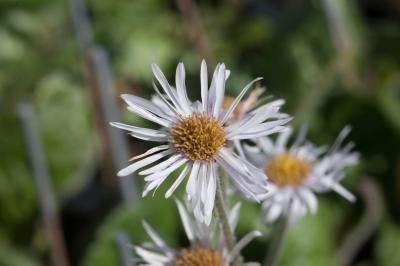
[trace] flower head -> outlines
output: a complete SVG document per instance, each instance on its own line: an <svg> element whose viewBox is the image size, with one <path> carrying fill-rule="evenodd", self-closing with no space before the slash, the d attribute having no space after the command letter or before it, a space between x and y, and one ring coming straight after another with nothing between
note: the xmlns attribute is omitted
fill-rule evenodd
<svg viewBox="0 0 400 266"><path fill-rule="evenodd" d="M158 96L151 101L132 95L121 95L128 105L128 110L161 126L159 130L137 127L114 122L112 125L128 131L132 136L140 139L163 143L134 158L135 162L120 171L118 176L126 176L142 168L147 168L139 172L144 178L147 183L143 193L143 197L151 191L157 189L170 174L179 168L183 167L180 174L167 192L165 196L170 197L186 176L189 176L186 191L197 219L209 225L211 219L216 189L217 168L220 166L230 177L236 188L249 198L257 199L267 192L267 184L265 174L237 155L229 147L241 140L264 136L284 130L284 126L290 119L287 115L279 112L280 107L284 104L283 100L277 100L250 110L239 119L229 123L228 122L244 95L259 78L250 82L227 108L223 108L223 104L227 71L224 64L218 64L215 70L210 87L208 86L207 67L203 60L201 67L201 102L197 101L193 102L188 99L185 82L185 70L182 62L177 66L175 87L171 86L157 65L152 65L153 73L163 89L163 93L153 84Z"/></svg>
<svg viewBox="0 0 400 266"><path fill-rule="evenodd" d="M268 177L270 185L270 193L263 201L262 207L263 211L263 219L265 223L271 223L281 216L285 216L289 223L293 223L305 215L308 210L313 213L317 211L317 200L314 192L326 192L332 190L341 195L349 201L354 201L355 197L338 182L345 176L343 168L356 164L358 160L358 153L352 152L353 144L349 143L341 147L344 139L350 131L350 127L345 127L339 135L334 145L328 150L324 147L318 147L311 143L304 140L305 130L301 131L293 145L287 147L288 140L291 134L291 130L280 133L275 143L268 137L259 138L255 140L256 146L244 146L245 153L248 159L265 172Z"/></svg>
<svg viewBox="0 0 400 266"><path fill-rule="evenodd" d="M222 233L216 223L212 223L210 227L206 226L204 223L200 223L197 219L193 219L193 213L187 210L181 202L177 200L176 202L185 233L190 243L190 246L178 249L173 248L168 246L156 232L145 222L142 223L147 233L153 242L148 243L144 246L133 246L141 265L164 266L229 266L240 250L256 237L262 235L257 231L252 231L245 236L237 243L232 252L230 252L226 244ZM231 228L235 228L238 220L240 204L236 204L229 212L229 221Z"/></svg>

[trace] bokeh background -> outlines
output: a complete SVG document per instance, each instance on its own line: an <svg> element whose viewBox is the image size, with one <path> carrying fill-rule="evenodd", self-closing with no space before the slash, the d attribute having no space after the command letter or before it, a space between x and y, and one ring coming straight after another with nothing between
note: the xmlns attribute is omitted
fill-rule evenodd
<svg viewBox="0 0 400 266"><path fill-rule="evenodd" d="M227 86L229 94L236 95L247 82L258 76L263 76L267 93L288 100L283 110L294 116L294 128L308 122L310 139L318 144L331 143L344 125L351 124L353 129L349 138L355 141L357 150L362 154L360 165L349 170L344 184L359 197L354 205L332 193L321 196L317 215L309 215L289 231L280 265L394 265L400 265L400 4L398 0L268 0L219 0L209 1L179 0L175 1L153 0L140 1L124 0L0 0L0 266L69 265L96 266L122 265L115 240L118 232L132 243L138 244L148 239L140 223L145 218L171 245L182 246L187 244L173 200L165 200L163 195L169 184L164 184L154 196L141 199L142 181L140 177L122 180L116 177L117 170L127 163L128 158L145 150L149 144L138 141L110 128L107 123L111 120L146 126L155 126L125 111L118 94L130 93L149 98L153 92L150 64L157 62L169 79L173 81L176 64L184 61L187 71L187 86L192 99L199 96L199 69L201 59L205 58L212 69L217 62L224 62L232 73ZM239 236L255 228L263 231L265 236L255 241L244 250L245 258L262 261L272 228L264 228L260 222L258 205L244 203L238 230ZM36 139L41 146L35 148Z"/></svg>

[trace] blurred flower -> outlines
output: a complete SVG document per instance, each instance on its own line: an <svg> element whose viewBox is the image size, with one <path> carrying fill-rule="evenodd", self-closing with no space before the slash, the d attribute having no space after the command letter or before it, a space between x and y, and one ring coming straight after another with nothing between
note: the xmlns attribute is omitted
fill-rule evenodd
<svg viewBox="0 0 400 266"><path fill-rule="evenodd" d="M192 213L187 211L183 204L177 200L176 202L178 209L186 235L190 243L189 247L179 249L175 249L168 246L154 230L145 222L143 222L144 229L152 240L152 243L146 243L141 246L135 246L133 247L137 255L136 261L141 265L163 266L167 265L172 266L229 266L234 258L238 255L242 248L255 238L262 234L257 231L250 232L239 241L231 252L230 252L216 223L212 223L210 227L206 226L204 223L200 223L197 219L192 219ZM240 204L236 204L231 210L229 214L229 223L233 229L236 227L239 215ZM246 265L259 265L255 263L247 263Z"/></svg>
<svg viewBox="0 0 400 266"><path fill-rule="evenodd" d="M270 138L264 137L255 140L256 146L244 145L245 154L251 163L264 170L270 183L270 192L263 201L262 207L263 211L263 220L266 224L273 222L281 216L286 216L289 223L294 223L305 215L308 210L312 213L315 213L317 209L317 200L314 192L324 192L332 190L336 192L351 202L355 200L354 196L339 183L344 177L344 168L348 166L355 165L358 161L358 154L351 151L353 147L353 143L349 143L341 148L341 144L350 131L350 127L345 127L339 135L334 145L327 152L326 147L318 147L311 143L304 140L305 132L305 128L299 133L293 145L288 148L286 146L292 130L282 132L274 143Z"/></svg>
<svg viewBox="0 0 400 266"><path fill-rule="evenodd" d="M262 105L231 124L227 123L239 103L252 84L261 78L256 79L249 83L225 111L222 107L224 96L226 79L229 74L226 70L224 64L218 64L214 72L210 88L208 88L207 66L203 60L201 67L201 95L202 101L191 102L187 96L185 82L185 70L182 63L178 64L176 75L176 89L170 85L157 65L152 65L154 74L164 90L165 95L161 93L154 83L154 87L159 97L159 103L152 102L133 95L121 95L127 103L130 111L162 126L159 130L131 126L119 123L110 123L114 126L129 131L132 136L144 140L168 143L153 148L142 154L133 158L136 162L121 170L117 175L125 176L162 159L163 161L138 173L144 177L147 183L143 192L143 196L158 188L170 174L182 166L182 171L165 195L169 198L188 174L189 176L186 191L194 212L195 217L201 222L210 223L215 198L217 177L217 167L221 166L230 177L236 188L249 198L257 199L266 193L267 182L264 173L243 159L236 155L230 147L234 141L265 136L285 129L284 125L291 119L285 114L280 113L279 108L285 101L278 100Z"/></svg>

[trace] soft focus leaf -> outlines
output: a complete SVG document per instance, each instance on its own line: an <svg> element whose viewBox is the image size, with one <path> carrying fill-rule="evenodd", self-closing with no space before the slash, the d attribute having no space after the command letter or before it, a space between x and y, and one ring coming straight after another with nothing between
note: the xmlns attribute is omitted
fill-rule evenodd
<svg viewBox="0 0 400 266"><path fill-rule="evenodd" d="M380 229L375 251L377 258L377 265L386 266L395 266L400 265L400 255L399 251L400 243L400 226L389 219L387 219L381 227Z"/></svg>

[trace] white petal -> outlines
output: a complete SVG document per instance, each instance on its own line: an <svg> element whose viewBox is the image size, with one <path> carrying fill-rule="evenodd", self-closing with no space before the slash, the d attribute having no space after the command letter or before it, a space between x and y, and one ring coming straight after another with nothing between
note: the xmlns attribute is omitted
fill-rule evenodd
<svg viewBox="0 0 400 266"><path fill-rule="evenodd" d="M154 138L157 139L164 139L165 141L167 140L169 135L168 133L163 131L150 129L146 128L137 127L128 125L121 123L115 122L111 122L110 125L111 125L118 128L129 131L144 137L148 137L150 139Z"/></svg>
<svg viewBox="0 0 400 266"><path fill-rule="evenodd" d="M169 256L167 257L173 257L174 254L162 239L147 222L143 221L142 220L142 224L146 232L152 240L156 246L163 250L164 250L168 251L165 253Z"/></svg>
<svg viewBox="0 0 400 266"><path fill-rule="evenodd" d="M288 219L288 224L293 224L300 220L302 218L303 218L307 211L307 208L305 204L296 196L295 195L292 199L291 203L289 207L287 219Z"/></svg>
<svg viewBox="0 0 400 266"><path fill-rule="evenodd" d="M212 115L213 109L215 103L216 93L216 80L218 76L220 65L221 64L217 64L217 65L215 68L211 83L208 95L207 109L207 113L208 115Z"/></svg>
<svg viewBox="0 0 400 266"><path fill-rule="evenodd" d="M144 180L148 182L150 182L160 178L161 177L165 175L169 175L170 174L181 166L188 161L187 160L186 158L182 158L180 159L179 159L173 163L168 167L160 171L158 171L152 174L145 177Z"/></svg>
<svg viewBox="0 0 400 266"><path fill-rule="evenodd" d="M341 185L342 184L336 183L334 183L331 188L337 193L346 199L351 202L355 202L356 200L355 196Z"/></svg>
<svg viewBox="0 0 400 266"><path fill-rule="evenodd" d="M153 173L157 171L163 170L168 167L182 157L182 155L180 154L175 154L166 160L152 167L146 169L140 172L139 171L139 175L148 175Z"/></svg>
<svg viewBox="0 0 400 266"><path fill-rule="evenodd" d="M197 176L199 171L200 163L196 161L196 162L193 163L192 171L191 171L188 182L186 188L189 198L190 201L193 194L194 195L196 192L197 187L196 186L197 181L196 183Z"/></svg>
<svg viewBox="0 0 400 266"><path fill-rule="evenodd" d="M128 106L128 110L148 120L161 125L165 127L170 127L168 126L172 123L171 122L165 119L159 117L149 112L142 108L132 105L130 106Z"/></svg>
<svg viewBox="0 0 400 266"><path fill-rule="evenodd" d="M261 77L255 79L245 86L245 87L232 103L227 110L223 118L220 120L221 124L224 124L230 117L237 106L238 105L245 94L251 87L254 83L262 79Z"/></svg>
<svg viewBox="0 0 400 266"><path fill-rule="evenodd" d="M300 189L298 192L300 196L304 201L307 205L311 213L316 213L318 206L318 202L316 197L309 189L303 188L305 189Z"/></svg>
<svg viewBox="0 0 400 266"><path fill-rule="evenodd" d="M169 120L173 122L177 120L176 119L163 111L162 109L150 101L147 100L137 96L128 94L122 94L121 97L129 106L134 106L146 109L146 110L155 114L161 117L162 118Z"/></svg>
<svg viewBox="0 0 400 266"><path fill-rule="evenodd" d="M190 102L187 95L185 83L185 71L183 63L179 63L177 67L176 74L176 87L179 101L186 115L190 115L192 112L190 106Z"/></svg>
<svg viewBox="0 0 400 266"><path fill-rule="evenodd" d="M173 103L180 114L184 115L185 113L179 102L177 98L176 92L172 89L164 75L161 70L156 64L152 64L152 69L155 76L157 80L158 80L165 92Z"/></svg>
<svg viewBox="0 0 400 266"><path fill-rule="evenodd" d="M195 241L195 233L191 224L191 220L189 215L186 211L183 205L179 200L175 200L178 208L178 211L180 215L182 223L188 239L191 242L189 243L194 243Z"/></svg>
<svg viewBox="0 0 400 266"><path fill-rule="evenodd" d="M186 165L180 174L174 182L172 186L168 189L165 195L165 198L169 198L181 183L186 176L189 170L190 165Z"/></svg>
<svg viewBox="0 0 400 266"><path fill-rule="evenodd" d="M166 150L150 156L138 161L119 171L117 175L120 176L126 176L145 166L150 164L172 153L174 151L170 150Z"/></svg>
<svg viewBox="0 0 400 266"><path fill-rule="evenodd" d="M211 164L209 174L209 180L207 188L207 196L206 200L204 204L205 214L206 212L205 219L205 224L208 225L210 224L212 216L212 214L214 206L216 191L216 178L215 171L213 165L214 164Z"/></svg>
<svg viewBox="0 0 400 266"><path fill-rule="evenodd" d="M267 203L265 208L263 204L263 214L264 222L268 224L270 224L276 221L281 215L284 208L284 206L280 203L272 201L271 201Z"/></svg>
<svg viewBox="0 0 400 266"><path fill-rule="evenodd" d="M201 65L200 75L201 81L201 90L202 106L203 112L205 112L207 111L208 101L208 79L207 66L205 61L203 58Z"/></svg>
<svg viewBox="0 0 400 266"><path fill-rule="evenodd" d="M170 262L171 258L168 257L154 252L149 251L140 247L135 246L135 252L141 257L148 263L155 266L160 266L165 265Z"/></svg>
<svg viewBox="0 0 400 266"><path fill-rule="evenodd" d="M225 92L225 66L226 65L222 64L219 70L219 71L216 83L216 94L215 101L213 109L213 115L216 119L219 116L223 101Z"/></svg>
<svg viewBox="0 0 400 266"><path fill-rule="evenodd" d="M277 139L276 142L276 150L277 148L279 152L282 152L287 149L286 148L288 140L292 133L292 129L290 128L288 128L288 129L284 131L279 134Z"/></svg>
<svg viewBox="0 0 400 266"><path fill-rule="evenodd" d="M233 208L231 208L229 215L229 223L232 230L234 231L237 225L239 218L239 214L241 206L241 205L240 201L239 203L236 203Z"/></svg>
<svg viewBox="0 0 400 266"><path fill-rule="evenodd" d="M144 153L139 155L135 156L128 161L131 161L136 160L141 158L146 157L159 151L168 149L171 147L168 145L162 145L155 147L151 148Z"/></svg>
<svg viewBox="0 0 400 266"><path fill-rule="evenodd" d="M240 252L247 244L251 242L254 238L259 237L262 235L261 232L257 231L252 231L244 236L241 240L239 240L232 250L229 255L230 259L229 260L231 263L235 257L240 254Z"/></svg>

